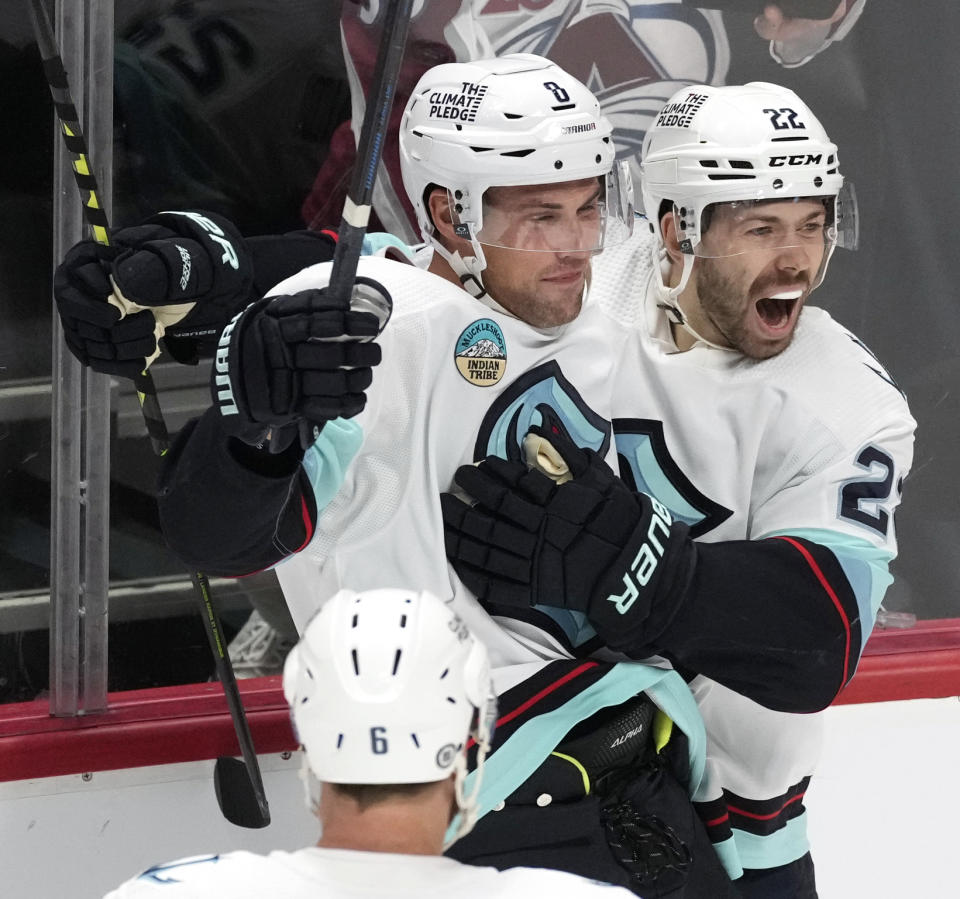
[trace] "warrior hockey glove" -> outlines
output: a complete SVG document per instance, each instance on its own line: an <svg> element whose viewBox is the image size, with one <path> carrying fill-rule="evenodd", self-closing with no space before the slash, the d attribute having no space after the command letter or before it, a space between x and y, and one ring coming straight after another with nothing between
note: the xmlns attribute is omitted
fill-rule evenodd
<svg viewBox="0 0 960 899"><path fill-rule="evenodd" d="M165 212L148 219L144 224L119 230L111 236L112 244L107 247L86 239L70 249L55 274L54 291L66 343L81 363L102 372L133 378L158 353L157 338L164 335L166 348L179 361L196 362L198 344L204 341L213 343L226 322L253 299L253 267L245 241L230 222L216 215L193 212Z"/></svg>
<svg viewBox="0 0 960 899"><path fill-rule="evenodd" d="M251 445L261 444L268 431L275 431L300 422L319 424L337 417L349 418L358 414L366 403L365 391L372 381L372 368L381 362L380 346L372 342L380 330L380 319L372 312L348 309L330 299L325 289L311 289L289 296L268 297L253 304L227 325L221 336L211 379L214 404L219 407L223 430ZM358 278L354 289L357 298L375 305L391 303L385 288L368 279Z"/></svg>
<svg viewBox="0 0 960 899"><path fill-rule="evenodd" d="M555 446L574 478L562 484L523 463L490 456L477 466L464 466L457 470L454 481L476 504L469 506L450 493L441 495L447 555L461 579L490 610L508 611L510 607L542 605L582 611L608 646L634 655L644 654L675 615L693 572L694 549L685 524L673 521L668 509L647 495L631 491L593 450L577 448L564 434L539 434Z"/></svg>

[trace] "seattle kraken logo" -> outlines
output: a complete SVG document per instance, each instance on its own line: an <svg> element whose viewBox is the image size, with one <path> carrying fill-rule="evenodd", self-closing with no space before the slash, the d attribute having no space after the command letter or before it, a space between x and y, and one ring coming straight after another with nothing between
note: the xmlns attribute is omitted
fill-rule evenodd
<svg viewBox="0 0 960 899"><path fill-rule="evenodd" d="M565 376L556 361L551 360L525 372L508 386L493 403L481 423L474 451L474 459L478 461L489 455L516 461L523 460L522 442L532 425L549 432L553 430L562 432L580 447L592 449L604 457L610 448L611 424L587 405L584 399ZM599 644L595 631L582 613L572 610L537 605L530 610L486 608L490 614L526 620L547 631L576 654L587 654Z"/></svg>
<svg viewBox="0 0 960 899"><path fill-rule="evenodd" d="M661 421L643 419L615 419L613 423L621 477L633 490L644 492L659 501L670 513L675 520L683 521L689 526L691 537L698 537L712 530L732 515L732 511L713 501L696 488L674 460L667 446Z"/></svg>
<svg viewBox="0 0 960 899"><path fill-rule="evenodd" d="M611 427L609 422L589 407L573 385L566 378L556 361L551 360L525 372L510 384L491 406L480 425L473 457L478 461L489 455L512 460L522 460L522 442L531 426L555 426L561 429L579 446L597 451L603 457L610 446Z"/></svg>

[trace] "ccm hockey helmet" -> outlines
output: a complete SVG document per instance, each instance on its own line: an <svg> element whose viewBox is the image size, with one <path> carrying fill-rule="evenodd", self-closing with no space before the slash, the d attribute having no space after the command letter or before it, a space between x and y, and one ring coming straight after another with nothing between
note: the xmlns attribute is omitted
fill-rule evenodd
<svg viewBox="0 0 960 899"><path fill-rule="evenodd" d="M510 54L501 57L435 66L421 77L407 104L400 129L400 157L403 180L425 239L447 258L464 281L478 280L485 265L482 244L512 246L505 234L484 231L484 194L490 187L553 184L595 177L602 179L602 227L594 229L589 246L551 247L562 250L595 250L628 237L633 222L632 189L627 166L616 163L611 128L592 92L550 60L530 54ZM424 195L432 184L449 190L459 235L471 241L473 257L448 254L437 240Z"/></svg>
<svg viewBox="0 0 960 899"><path fill-rule="evenodd" d="M644 138L641 167L643 211L659 237L664 202L671 204L676 216L681 252L694 255L712 255L702 247L703 234L709 223L708 207L720 203L749 203L815 197L826 197L829 251L836 245L854 249L857 241L857 218L852 189L844 190L844 180L839 171L837 148L810 109L792 90L769 83L755 82L740 86L691 85L674 94L660 112Z"/></svg>
<svg viewBox="0 0 960 899"><path fill-rule="evenodd" d="M295 731L304 749L308 766L318 780L346 784L400 784L439 781L455 773L462 828L472 826L483 761L490 744L496 708L486 650L448 605L430 593L396 589L378 589L360 593L341 589L308 624L302 638L286 659L283 677L284 696L290 706ZM478 767L472 796L464 797L465 745L470 735L478 742Z"/></svg>

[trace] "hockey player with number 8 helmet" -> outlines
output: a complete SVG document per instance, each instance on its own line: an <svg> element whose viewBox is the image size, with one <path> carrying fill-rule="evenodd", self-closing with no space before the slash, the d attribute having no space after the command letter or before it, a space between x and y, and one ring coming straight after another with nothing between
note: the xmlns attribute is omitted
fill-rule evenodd
<svg viewBox="0 0 960 899"><path fill-rule="evenodd" d="M449 265L465 288L477 297L489 291L495 300L512 310L511 299L484 282L488 253L501 249L588 256L628 238L633 226L633 195L628 166L616 162L610 122L601 114L599 102L587 88L550 61L528 54L512 54L499 59L438 65L422 76L407 105L400 133L401 174L424 238ZM572 184L584 184L579 208L566 210L539 202L536 191L548 186L566 187ZM524 189L531 194L520 200L504 188Z"/></svg>
<svg viewBox="0 0 960 899"><path fill-rule="evenodd" d="M587 88L547 59L522 54L435 67L421 78L402 116L400 142L404 179L426 240L409 265L380 257L361 257L357 274L381 285L394 301L393 317L375 342L383 351L360 415L327 421L301 459L296 444L274 455L232 443L213 409L186 430L161 476L160 515L169 543L182 558L203 559L204 571L238 574L286 560L275 569L294 619L302 629L326 598L344 587L364 591L410 582L446 598L490 652L492 665L515 704L503 745L491 754L480 794L478 826L454 847L458 858L507 866L526 863L513 855L521 832L552 853L552 825L561 808L535 805L537 824L528 828L524 784L530 783L572 729L653 687L663 685L661 698L679 736L682 774L665 768L657 784L672 800L666 814L688 860L679 878L714 899L733 892L729 878L689 804L703 766L701 726L691 697L677 672L640 665L593 664L569 688L551 696L551 710L520 695L540 681L563 681L579 669L555 623L497 617L447 565L440 494L450 487L456 468L492 454L516 464L524 458L523 439L530 427L554 426L601 457L613 459L610 398L617 357L627 334L593 300L590 278L595 261L628 239L634 219L629 178L619 176L609 125ZM583 805L581 850L555 860L565 870L645 890L674 860L662 855L637 878L610 853L597 807L578 776L571 785ZM294 297L323 286L329 268L315 265L278 285L273 292ZM625 742L631 760L645 752L653 737L650 727L635 728ZM484 841L490 832L506 835L510 848L484 855ZM522 804L490 813L516 794ZM246 371L241 357L228 366Z"/></svg>

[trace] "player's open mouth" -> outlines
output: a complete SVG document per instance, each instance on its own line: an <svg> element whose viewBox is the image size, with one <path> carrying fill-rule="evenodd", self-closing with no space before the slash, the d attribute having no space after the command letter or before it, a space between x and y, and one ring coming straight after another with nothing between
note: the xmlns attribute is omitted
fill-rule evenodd
<svg viewBox="0 0 960 899"><path fill-rule="evenodd" d="M756 302L755 307L762 323L769 331L780 332L788 331L793 325L799 306L799 301L804 293L801 289L795 289L782 291L760 299Z"/></svg>

